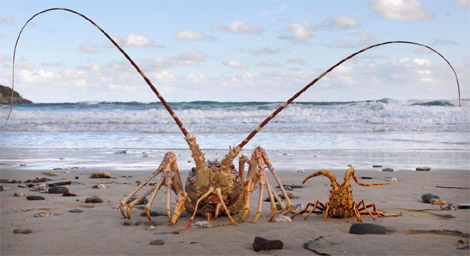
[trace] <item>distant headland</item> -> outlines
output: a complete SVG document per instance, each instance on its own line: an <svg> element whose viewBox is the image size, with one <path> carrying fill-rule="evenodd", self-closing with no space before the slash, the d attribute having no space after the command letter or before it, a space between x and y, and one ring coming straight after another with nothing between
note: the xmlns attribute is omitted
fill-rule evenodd
<svg viewBox="0 0 470 256"><path fill-rule="evenodd" d="M8 87L1 85L0 86L0 104L9 104L11 103L11 99L12 89ZM13 90L13 104L30 104L33 102L32 101L25 99L17 92Z"/></svg>

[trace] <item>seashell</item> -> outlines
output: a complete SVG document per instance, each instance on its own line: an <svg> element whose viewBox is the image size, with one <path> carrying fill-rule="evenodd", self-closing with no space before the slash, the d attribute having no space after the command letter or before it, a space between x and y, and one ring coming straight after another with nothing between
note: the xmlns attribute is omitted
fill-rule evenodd
<svg viewBox="0 0 470 256"><path fill-rule="evenodd" d="M33 216L36 217L47 217L52 215L51 213L47 212L41 212L37 213Z"/></svg>
<svg viewBox="0 0 470 256"><path fill-rule="evenodd" d="M25 192L22 193L16 192L14 194L15 197L27 197L27 193Z"/></svg>
<svg viewBox="0 0 470 256"><path fill-rule="evenodd" d="M103 189L107 187L103 184L96 184L98 185L93 185L92 188L97 189Z"/></svg>
<svg viewBox="0 0 470 256"><path fill-rule="evenodd" d="M293 220L288 216L282 215L277 217L273 220L276 222L290 222Z"/></svg>
<svg viewBox="0 0 470 256"><path fill-rule="evenodd" d="M208 221L199 221L191 225L192 228L209 228L211 227L211 223Z"/></svg>

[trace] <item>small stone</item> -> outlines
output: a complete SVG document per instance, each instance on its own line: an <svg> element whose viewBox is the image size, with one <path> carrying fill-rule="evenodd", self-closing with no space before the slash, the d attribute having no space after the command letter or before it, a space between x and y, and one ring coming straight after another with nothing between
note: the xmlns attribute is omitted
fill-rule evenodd
<svg viewBox="0 0 470 256"><path fill-rule="evenodd" d="M71 193L67 191L68 192L64 192L63 195L63 196L68 197L73 197L78 195Z"/></svg>
<svg viewBox="0 0 470 256"><path fill-rule="evenodd" d="M293 190L293 187L288 185L284 186L285 190Z"/></svg>
<svg viewBox="0 0 470 256"><path fill-rule="evenodd" d="M445 205L446 203L447 202L442 199L431 199L430 202L430 204L435 205Z"/></svg>
<svg viewBox="0 0 470 256"><path fill-rule="evenodd" d="M149 215L152 217L163 216L167 216L167 214L163 212L155 211L149 211ZM139 216L144 217L146 217L147 216L145 212L144 212Z"/></svg>
<svg viewBox="0 0 470 256"><path fill-rule="evenodd" d="M274 219L275 222L292 222L292 219L288 216L283 215L279 216L275 218Z"/></svg>
<svg viewBox="0 0 470 256"><path fill-rule="evenodd" d="M111 176L109 172L93 172L91 176L89 177L92 178L111 178Z"/></svg>
<svg viewBox="0 0 470 256"><path fill-rule="evenodd" d="M59 182L49 183L48 186L51 187L62 186L71 185L72 182L70 181L63 181Z"/></svg>
<svg viewBox="0 0 470 256"><path fill-rule="evenodd" d="M398 181L397 178L391 177L386 177L385 180L387 182L397 182Z"/></svg>
<svg viewBox="0 0 470 256"><path fill-rule="evenodd" d="M470 204L460 204L456 207L458 207L458 209L470 209Z"/></svg>
<svg viewBox="0 0 470 256"><path fill-rule="evenodd" d="M64 187L54 186L55 187L51 187L48 189L48 193L57 194L61 194L65 193L69 191L68 188Z"/></svg>
<svg viewBox="0 0 470 256"><path fill-rule="evenodd" d="M2 185L0 185L0 191L4 191L5 189L6 188Z"/></svg>
<svg viewBox="0 0 470 256"><path fill-rule="evenodd" d="M429 171L432 169L429 167L418 167L417 166L416 171Z"/></svg>
<svg viewBox="0 0 470 256"><path fill-rule="evenodd" d="M200 242L195 241L191 241L190 244L196 244Z"/></svg>
<svg viewBox="0 0 470 256"><path fill-rule="evenodd" d="M372 177L364 176L362 176L361 179L372 179Z"/></svg>
<svg viewBox="0 0 470 256"><path fill-rule="evenodd" d="M34 213L34 217L47 217L52 215L51 213L47 212L40 212L35 214Z"/></svg>
<svg viewBox="0 0 470 256"><path fill-rule="evenodd" d="M376 164L377 165L372 165L372 168L382 168L382 165Z"/></svg>
<svg viewBox="0 0 470 256"><path fill-rule="evenodd" d="M429 193L424 194L422 195L422 199L424 203L430 203L432 199L440 199L440 197L436 195Z"/></svg>
<svg viewBox="0 0 470 256"><path fill-rule="evenodd" d="M12 232L15 233L26 234L30 234L32 232L31 229L21 228L17 228L19 229L16 229Z"/></svg>
<svg viewBox="0 0 470 256"><path fill-rule="evenodd" d="M150 156L147 154L143 154L144 159L145 158L148 158Z"/></svg>
<svg viewBox="0 0 470 256"><path fill-rule="evenodd" d="M122 151L116 151L115 154L124 154L128 153L124 150L120 150Z"/></svg>
<svg viewBox="0 0 470 256"><path fill-rule="evenodd" d="M46 191L46 186L48 186L44 183L40 183L35 185L34 184L30 184L27 186L31 188L29 189L32 191L38 191L42 192Z"/></svg>
<svg viewBox="0 0 470 256"><path fill-rule="evenodd" d="M148 199L144 197L144 199L143 197L140 201L135 204L136 205L143 205L148 203ZM127 203L133 202L133 201L137 199L137 197L132 197Z"/></svg>
<svg viewBox="0 0 470 256"><path fill-rule="evenodd" d="M58 175L52 172L47 172L43 171L42 174L48 176L55 177Z"/></svg>
<svg viewBox="0 0 470 256"><path fill-rule="evenodd" d="M353 234L361 234L359 235L366 234L386 234L386 228L382 226L376 224L368 223L354 223L350 228L350 233Z"/></svg>
<svg viewBox="0 0 470 256"><path fill-rule="evenodd" d="M208 221L199 221L193 224L191 224L191 227L194 228L209 228L211 227L211 223Z"/></svg>
<svg viewBox="0 0 470 256"><path fill-rule="evenodd" d="M26 199L31 201L34 200L45 200L45 198L41 196L27 196Z"/></svg>
<svg viewBox="0 0 470 256"><path fill-rule="evenodd" d="M300 173L302 173L306 171L303 169L299 169L295 172Z"/></svg>
<svg viewBox="0 0 470 256"><path fill-rule="evenodd" d="M171 234L180 234L180 232L178 231L172 231Z"/></svg>
<svg viewBox="0 0 470 256"><path fill-rule="evenodd" d="M124 221L122 225L125 226L132 226L132 223L127 221Z"/></svg>
<svg viewBox="0 0 470 256"><path fill-rule="evenodd" d="M266 250L281 249L282 249L283 245L283 242L279 240L270 240L260 237L255 237L253 244L253 247L254 251Z"/></svg>
<svg viewBox="0 0 470 256"><path fill-rule="evenodd" d="M80 178L77 176L74 178L78 180Z"/></svg>
<svg viewBox="0 0 470 256"><path fill-rule="evenodd" d="M391 172L395 171L391 168L385 168L383 169L382 170L382 171L387 172Z"/></svg>
<svg viewBox="0 0 470 256"><path fill-rule="evenodd" d="M150 245L164 245L164 241L160 239L156 239L158 240L154 240L150 242Z"/></svg>
<svg viewBox="0 0 470 256"><path fill-rule="evenodd" d="M103 189L107 187L103 184L95 184L97 185L93 185L92 188L97 189Z"/></svg>
<svg viewBox="0 0 470 256"><path fill-rule="evenodd" d="M304 209L304 205L302 204L297 204L295 205L293 210L296 211L296 212Z"/></svg>
<svg viewBox="0 0 470 256"><path fill-rule="evenodd" d="M90 197L85 199L85 203L103 203L104 201L104 200L96 196L92 196L94 197Z"/></svg>
<svg viewBox="0 0 470 256"><path fill-rule="evenodd" d="M156 228L152 225L148 226L150 227L145 228L145 230L153 230Z"/></svg>
<svg viewBox="0 0 470 256"><path fill-rule="evenodd" d="M70 210L69 211L69 212L74 213L80 213L84 211L80 209L72 209Z"/></svg>
<svg viewBox="0 0 470 256"><path fill-rule="evenodd" d="M27 193L25 192L22 193L16 192L14 194L15 197L27 197Z"/></svg>

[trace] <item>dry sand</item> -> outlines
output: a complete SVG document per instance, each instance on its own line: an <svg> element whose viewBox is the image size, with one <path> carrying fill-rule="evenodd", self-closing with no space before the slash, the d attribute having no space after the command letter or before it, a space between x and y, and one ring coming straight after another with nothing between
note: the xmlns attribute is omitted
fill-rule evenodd
<svg viewBox="0 0 470 256"><path fill-rule="evenodd" d="M311 215L305 222L300 215L290 223L280 223L268 222L270 211L269 203L263 202L263 214L256 224L252 224L258 195L258 189L253 195L251 203L252 212L245 223L234 227L225 216L211 221L212 227L203 229L194 228L175 234L170 233L185 227L190 217L182 217L176 226L170 226L166 216L153 217L158 225L151 231L146 218L140 216L142 209L133 208L131 221L124 219L116 207L121 199L135 188L137 180L143 180L152 172L110 172L114 179L89 179L92 170L79 169L66 173L62 171L53 171L59 177L48 177L60 182L64 176L73 184L66 187L78 197L64 197L60 194L50 194L31 191L27 188L21 188L16 184L1 184L9 190L0 192L1 206L0 255L114 255L118 254L199 255L252 255L256 254L281 255L316 255L302 246L306 242L323 236L313 248L319 252L334 255L469 255L469 249L456 249L469 241L470 221L470 210L443 211L438 206L422 203L421 196L425 193L432 193L455 205L470 202L470 171L442 171L420 172L409 171L387 172L364 170L355 171L358 177L369 176L373 178L360 180L365 183L383 182L389 176L397 178L398 182L388 186L362 187L352 182L354 199L358 201L363 199L368 203L376 203L377 207L387 213L403 213L403 217L378 218L375 222L370 216L363 216L363 222L379 224L386 227L387 235L356 235L348 233L351 225L357 222L355 218L340 219L330 218L325 222L321 215ZM328 198L329 180L325 177L318 177L308 181L303 188L295 189L291 192L300 198L293 199L294 204L319 201L326 202ZM251 246L256 236L284 241L283 250L276 250L255 252ZM1 169L0 179L22 180L47 177L38 171L16 171ZM309 173L284 172L278 172L283 184L299 184ZM22 197L12 196L16 191L45 197L44 201L29 201ZM160 193L151 210L165 210L165 193ZM105 200L103 204L86 204L84 199L95 195ZM18 228L32 229L30 234L17 234L12 231ZM46 217L33 217L37 212L47 211L53 215ZM152 240L163 239L164 245L148 245ZM106 189L92 189L93 184L106 184ZM337 179L341 181L345 170L336 170ZM411 230L424 230L432 233L410 234ZM449 233L433 233L433 230L449 230ZM71 209L82 209L82 213L71 213ZM435 186L468 188L467 189L441 188ZM204 217L197 217L194 221L203 221ZM124 226L123 222L130 222L132 226ZM188 172L182 172L183 180ZM133 175L123 179L122 175ZM465 233L460 235L453 231Z"/></svg>

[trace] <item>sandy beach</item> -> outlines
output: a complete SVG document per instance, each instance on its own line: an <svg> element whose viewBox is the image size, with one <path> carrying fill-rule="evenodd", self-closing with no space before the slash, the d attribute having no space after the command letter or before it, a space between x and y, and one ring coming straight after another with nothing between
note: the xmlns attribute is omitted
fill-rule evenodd
<svg viewBox="0 0 470 256"><path fill-rule="evenodd" d="M211 220L211 228L194 228L174 234L188 224L189 216L181 217L176 226L170 226L166 216L158 216L153 218L157 225L150 224L146 217L142 217L143 206L133 208L131 220L124 219L117 207L120 200L137 186L135 182L144 180L152 171L111 171L112 179L90 179L93 169L54 170L56 177L47 176L39 171L1 169L1 179L24 181L37 178L50 178L50 182L71 181L71 185L64 186L77 197L65 197L60 194L43 193L20 187L18 183L1 183L6 189L0 193L1 203L1 250L0 255L114 255L118 254L197 255L252 255L256 254L281 255L316 255L310 250L304 249L303 243L317 239L310 247L320 253L331 255L469 255L469 249L457 249L469 243L470 211L465 209L441 210L439 206L423 203L421 196L426 193L431 193L454 205L470 203L470 172L447 170L425 172L409 171L388 172L365 170L357 170L356 174L363 183L383 183L387 177L394 177L399 181L389 186L362 187L352 182L354 200L377 204L378 209L388 213L403 213L403 217L389 217L379 218L375 221L369 216L363 216L363 222L376 224L386 227L387 233L382 235L373 234L361 235L351 234L348 229L356 222L355 218L340 219L330 218L325 222L321 215L311 215L305 222L302 215L294 218L292 222L268 222L270 204L263 202L263 214L256 224L252 223L257 202L258 190L254 192L251 202L251 212L246 222L234 227L226 216ZM296 188L291 191L297 198L292 199L294 204L304 204L318 200L327 203L330 185L326 177L321 176L310 180L301 188ZM282 250L275 250L254 252L252 244L256 236L284 241ZM299 185L313 170L302 172L278 171L283 183ZM166 203L166 193L160 192L152 208L153 211L164 211ZM15 192L41 196L46 200L30 201L23 197L14 196ZM85 199L96 195L103 199L103 203L85 203ZM345 169L332 171L341 182ZM29 234L13 233L17 229L31 229ZM163 241L164 245L149 245L156 239ZM51 213L46 217L33 217L40 212ZM105 184L106 188L102 189L91 188L97 184ZM185 181L188 172L183 170L182 177ZM205 217L196 217L195 221L205 221ZM173 193L172 208L175 202ZM372 179L360 179L366 176Z"/></svg>

